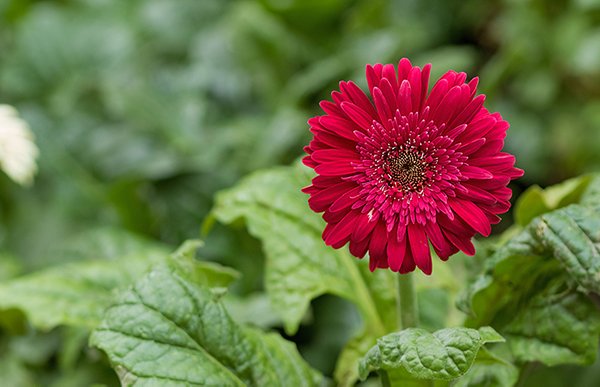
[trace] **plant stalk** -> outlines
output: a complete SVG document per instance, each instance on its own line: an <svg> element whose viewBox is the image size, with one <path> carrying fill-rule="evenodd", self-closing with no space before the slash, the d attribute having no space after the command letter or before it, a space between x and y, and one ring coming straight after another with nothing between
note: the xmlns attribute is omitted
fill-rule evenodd
<svg viewBox="0 0 600 387"><path fill-rule="evenodd" d="M391 387L391 383L387 371L383 370L379 370L378 372L379 374L382 387Z"/></svg>
<svg viewBox="0 0 600 387"><path fill-rule="evenodd" d="M419 323L417 301L416 293L414 285L414 274L412 273L402 275L398 275L397 282L397 288L398 292L397 305L398 321L400 325L400 329L405 329L413 327L417 327Z"/></svg>

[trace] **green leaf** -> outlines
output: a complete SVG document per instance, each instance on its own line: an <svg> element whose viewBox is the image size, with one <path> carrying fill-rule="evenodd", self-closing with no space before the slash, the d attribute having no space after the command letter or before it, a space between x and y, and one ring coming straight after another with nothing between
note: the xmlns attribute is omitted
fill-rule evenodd
<svg viewBox="0 0 600 387"><path fill-rule="evenodd" d="M521 226L525 226L530 223L533 218L547 212L551 211L550 207L546 202L544 196L544 191L541 187L534 185L527 189L523 194L519 196L514 208L514 214L516 223Z"/></svg>
<svg viewBox="0 0 600 387"><path fill-rule="evenodd" d="M85 234L81 240L89 240L90 248L87 254L98 258L90 260L82 259L78 261L56 266L13 279L0 284L0 310L4 310L0 314L11 313L16 309L22 310L34 326L43 330L49 330L61 324L93 328L99 323L104 310L112 300L114 290L127 286L147 271L152 263L167 255L167 250L160 245L149 243L145 244L138 238L124 233L119 235L114 246L109 242L113 239L103 239L110 234L101 233ZM106 251L95 249L100 245L107 247ZM123 251L123 255L119 256L118 250ZM103 243L98 241L99 236ZM79 254L73 253L73 257Z"/></svg>
<svg viewBox="0 0 600 387"><path fill-rule="evenodd" d="M164 244L156 242L118 228L102 227L98 227L78 234L68 240L58 249L51 253L59 255L62 261L99 260L118 260L127 255L144 255L151 256L152 259L161 259L170 252L170 248Z"/></svg>
<svg viewBox="0 0 600 387"><path fill-rule="evenodd" d="M397 274L387 270L377 270L373 272L370 271L366 262L359 262L358 267L371 296L371 300L385 327L386 332L394 331L398 324L396 308L397 287L396 286ZM353 386L359 378L358 365L359 367L359 361L376 342L377 338L383 334L368 327L362 327L346 344L343 348L337 360L334 372L334 377L339 386Z"/></svg>
<svg viewBox="0 0 600 387"><path fill-rule="evenodd" d="M360 360L376 342L376 338L372 333L367 330L362 330L345 344L337 360L334 373L334 377L339 386L344 387L353 386L359 378L359 369L358 365Z"/></svg>
<svg viewBox="0 0 600 387"><path fill-rule="evenodd" d="M453 386L456 387L511 387L515 385L519 376L519 371L513 364L502 359L485 348L481 348L470 370L463 377L459 378Z"/></svg>
<svg viewBox="0 0 600 387"><path fill-rule="evenodd" d="M596 356L600 331L600 313L595 305L583 294L567 288L561 288L564 284L559 281L538 294L526 305L525 309L504 328L503 332L514 356L521 361L540 361L548 366L552 366L564 363L591 364Z"/></svg>
<svg viewBox="0 0 600 387"><path fill-rule="evenodd" d="M515 211L514 209L516 223L521 226L527 226L534 218L547 212L567 206L567 205L579 202L580 198L592 179L592 175L583 176L567 180L559 184L543 189L536 185L532 186L520 196L515 205Z"/></svg>
<svg viewBox="0 0 600 387"><path fill-rule="evenodd" d="M274 307L282 316L286 332L291 334L295 332L312 299L326 293L334 294L354 302L362 313L367 324L380 335L384 333L383 324L378 315L375 303L358 269L357 264L345 250L336 250L325 245L320 236L325 226L319 215L311 212L307 204L307 197L299 190L309 184L311 175L309 169L298 163L291 167L281 167L255 173L244 179L234 188L220 192L216 198L216 205L212 213L223 223L231 223L240 218L244 219L251 234L262 240L266 256L265 286Z"/></svg>
<svg viewBox="0 0 600 387"><path fill-rule="evenodd" d="M171 266L175 269L183 273L195 283L205 284L205 286L226 288L235 280L239 278L240 274L235 270L216 263L204 261L197 261L195 258L197 249L203 246L202 240L187 240L171 255L170 260L177 263Z"/></svg>
<svg viewBox="0 0 600 387"><path fill-rule="evenodd" d="M573 204L544 214L536 218L520 233L511 239L492 256L488 259L486 272L471 285L468 293L460 304L461 308L471 314L466 325L471 326L492 325L506 337L516 361L540 361L548 365L567 363L578 364L588 364L595 359L600 331L600 313L586 293L597 293L600 289L600 209L598 202L600 177L594 176L588 182L584 191L578 194L583 204Z"/></svg>
<svg viewBox="0 0 600 387"><path fill-rule="evenodd" d="M73 262L56 266L13 279L0 285L0 324L14 328L21 310L34 326L43 330L49 330L59 325L81 326L87 328L94 328L100 323L104 310L113 300L115 292L128 286L147 272L153 264L165 260L168 256L168 250L162 245L148 241L130 234L109 229L102 229L84 233L69 244L62 253ZM222 287L229 285L239 274L233 270L211 262L201 262L192 266L182 263L179 267L187 272L196 281ZM184 262L189 261L198 245L198 241L188 241L175 253L172 259Z"/></svg>
<svg viewBox="0 0 600 387"><path fill-rule="evenodd" d="M362 380L366 379L370 372L379 370L396 371L416 379L432 379L449 380L457 378L465 374L473 363L481 346L486 343L503 341L502 337L490 327L483 327L478 330L467 328L448 328L437 331L432 334L420 328L411 328L387 335L377 340L377 345L370 349L366 356L361 360L359 372Z"/></svg>
<svg viewBox="0 0 600 387"><path fill-rule="evenodd" d="M588 208L578 205L574 205L542 216L538 222L533 222L531 226L544 250L560 261L566 271L587 291L600 292L600 210L592 208Z"/></svg>
<svg viewBox="0 0 600 387"><path fill-rule="evenodd" d="M153 384L187 386L192 385L219 386L318 385L323 378L304 362L293 345L275 334L268 334L236 324L228 315L220 299L222 292L211 289L198 283L181 268L181 262L171 261L157 267L128 290L121 294L118 301L107 310L102 323L92 334L91 344L105 351L124 385L133 386ZM185 266L193 264L189 260Z"/></svg>
<svg viewBox="0 0 600 387"><path fill-rule="evenodd" d="M581 196L580 204L589 207L596 208L600 208L600 175L594 175L590 183L586 189Z"/></svg>
<svg viewBox="0 0 600 387"><path fill-rule="evenodd" d="M222 300L233 319L239 323L250 324L253 326L264 329L281 326L281 319L273 309L267 296L264 292L257 292L242 297L233 295L229 292Z"/></svg>

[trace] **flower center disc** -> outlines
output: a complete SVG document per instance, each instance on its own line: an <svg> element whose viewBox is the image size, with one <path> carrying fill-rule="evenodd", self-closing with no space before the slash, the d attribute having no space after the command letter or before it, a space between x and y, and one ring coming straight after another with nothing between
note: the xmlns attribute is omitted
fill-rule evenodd
<svg viewBox="0 0 600 387"><path fill-rule="evenodd" d="M421 189L426 176L426 168L421 156L417 152L406 151L389 158L387 162L387 172L393 181L401 185L404 191L420 190Z"/></svg>

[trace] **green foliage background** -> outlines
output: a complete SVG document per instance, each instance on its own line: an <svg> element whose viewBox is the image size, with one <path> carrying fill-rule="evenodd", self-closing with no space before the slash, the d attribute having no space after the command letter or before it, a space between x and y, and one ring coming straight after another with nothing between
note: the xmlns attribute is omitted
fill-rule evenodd
<svg viewBox="0 0 600 387"><path fill-rule="evenodd" d="M488 96L487 107L500 112L511 124L506 146L527 174L513 186L515 198L529 185L547 186L573 176L600 170L600 2L596 0L401 0L285 0L64 0L58 1L0 0L0 102L14 105L31 126L41 151L40 171L32 188L22 188L0 175L0 281L48 269L15 289L0 291L0 375L9 375L16 385L78 386L94 383L119 384L103 353L87 346L88 329L97 325L114 289L126 288L164 254L187 239L198 237L201 226L214 204L215 192L232 186L254 170L294 162L309 139L306 118L318 113L318 100L325 99L340 79L352 79L364 86L364 64L409 58L416 64L433 63L433 78L450 68L481 76L480 90ZM342 346L361 323L356 309L349 302L330 295L316 298L296 333L292 316L277 316L264 296L265 255L256 237L261 237L259 224L251 234L236 221L230 228L215 222L199 253L204 259L231 266L243 274L232 286L228 309L237 320L289 333L307 362L330 377ZM58 282L64 285L59 294L86 294L86 301L69 303L73 316L55 316L56 310L27 323L18 299L28 292ZM600 378L599 363L584 371L574 366L550 368L536 364L528 380L549 387L575 383L594 386ZM428 329L441 329L439 316L449 316L451 322L460 322L460 314L431 288L422 308ZM216 217L228 222L244 214L243 207L224 209ZM292 305L298 315L304 312L302 305ZM520 220L524 227L537 213ZM321 288L314 297L331 291ZM529 193L531 204L540 201ZM508 214L502 228L512 222ZM345 297L344 289L333 293Z"/></svg>

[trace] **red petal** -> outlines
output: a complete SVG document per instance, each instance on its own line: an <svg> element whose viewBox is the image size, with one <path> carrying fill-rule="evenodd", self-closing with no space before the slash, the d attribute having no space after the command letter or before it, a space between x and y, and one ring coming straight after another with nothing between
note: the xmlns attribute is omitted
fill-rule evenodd
<svg viewBox="0 0 600 387"><path fill-rule="evenodd" d="M496 120L488 115L478 120L474 120L468 124L467 129L462 135L457 138L457 141L464 142L468 142L478 138L484 137L493 127L496 122Z"/></svg>
<svg viewBox="0 0 600 387"><path fill-rule="evenodd" d="M373 88L380 85L379 84L382 75L383 65L379 64L375 64L374 66L367 65L366 68L366 76L368 84L369 90L371 93L373 89Z"/></svg>
<svg viewBox="0 0 600 387"><path fill-rule="evenodd" d="M486 138L479 138L464 144L460 145L457 150L461 152L465 155L469 155L473 153L483 146L486 142Z"/></svg>
<svg viewBox="0 0 600 387"><path fill-rule="evenodd" d="M351 207L346 207L342 209L340 209L337 211L332 211L328 209L323 213L322 217L327 223L332 224L336 224L341 221L346 214L351 210Z"/></svg>
<svg viewBox="0 0 600 387"><path fill-rule="evenodd" d="M466 130L468 126L466 124L462 124L453 128L453 129L449 131L444 135L450 138L455 138L459 136Z"/></svg>
<svg viewBox="0 0 600 387"><path fill-rule="evenodd" d="M324 130L315 130L315 128L310 129L315 135L315 140L321 142L330 147L335 148L343 148L352 150L356 149L356 142L349 140L337 135Z"/></svg>
<svg viewBox="0 0 600 387"><path fill-rule="evenodd" d="M479 79L478 77L474 77L468 84L469 87L471 91L471 96L473 96L476 92L479 81ZM485 96L484 97L486 96L482 94L481 96Z"/></svg>
<svg viewBox="0 0 600 387"><path fill-rule="evenodd" d="M355 226L355 219L360 215L360 211L349 211L344 217L341 221L334 226L328 234L326 240L325 238L325 243L335 248L339 248L343 246L348 241L351 234Z"/></svg>
<svg viewBox="0 0 600 387"><path fill-rule="evenodd" d="M447 80L439 79L435 84L425 104L426 106L430 106L433 111L438 106L442 99L449 89L449 85Z"/></svg>
<svg viewBox="0 0 600 387"><path fill-rule="evenodd" d="M486 237L490 235L491 231L491 226L482 210L476 205L469 201L456 198L448 199L448 202L457 215L476 231Z"/></svg>
<svg viewBox="0 0 600 387"><path fill-rule="evenodd" d="M351 238L350 243L349 250L352 255L358 258L363 258L367 251L370 240L369 239L365 239L361 241L357 241L357 240Z"/></svg>
<svg viewBox="0 0 600 387"><path fill-rule="evenodd" d="M478 157L483 157L487 156L491 154L495 154L501 151L504 145L504 139L495 139L491 138L488 134L486 143L472 155L473 158Z"/></svg>
<svg viewBox="0 0 600 387"><path fill-rule="evenodd" d="M452 255L459 250L449 242L444 235L440 228L438 224L433 222L428 222L425 226L426 233L430 240L439 258L445 261L448 257Z"/></svg>
<svg viewBox="0 0 600 387"><path fill-rule="evenodd" d="M372 234L369 245L370 267L372 272L376 267L380 267L379 261L384 261L387 263L386 255L387 233L385 222L379 221L376 226Z"/></svg>
<svg viewBox="0 0 600 387"><path fill-rule="evenodd" d="M403 58L399 61L398 68L398 78L401 82L402 81L408 78L410 71L413 67L409 59L407 58Z"/></svg>
<svg viewBox="0 0 600 387"><path fill-rule="evenodd" d="M421 225L415 224L410 224L408 227L408 237L413 259L417 267L422 270L425 274L430 275L432 271L432 262L427 237L425 231Z"/></svg>
<svg viewBox="0 0 600 387"><path fill-rule="evenodd" d="M485 180L494 178L493 174L486 170L478 167L468 165L462 167L461 170L462 175L470 179L483 179Z"/></svg>
<svg viewBox="0 0 600 387"><path fill-rule="evenodd" d="M466 255L473 256L475 253L475 249L472 243L469 238L456 236L456 235L450 232L446 231L445 235L452 244L456 246L459 250L463 251Z"/></svg>
<svg viewBox="0 0 600 387"><path fill-rule="evenodd" d="M407 249L406 254L401 267L399 271L399 273L404 274L414 271L416 266L413 258L411 254L410 249Z"/></svg>
<svg viewBox="0 0 600 387"><path fill-rule="evenodd" d="M361 187L359 186L345 192L343 195L336 199L329 209L331 212L335 212L343 210L350 207L360 196Z"/></svg>
<svg viewBox="0 0 600 387"><path fill-rule="evenodd" d="M412 99L412 94L410 82L404 79L401 84L400 88L398 92L398 98L397 98L399 110L402 115L407 115L413 110Z"/></svg>
<svg viewBox="0 0 600 387"><path fill-rule="evenodd" d="M356 227L353 233L353 239L360 241L365 239L366 237L370 235L373 230L379 219L379 211L374 211L370 213L373 215L365 214L358 218Z"/></svg>
<svg viewBox="0 0 600 387"><path fill-rule="evenodd" d="M388 263L391 270L395 272L399 271L402 265L404 258L406 254L406 238L400 241L394 237L398 231L395 228L390 234L392 237L388 241L387 249L387 253Z"/></svg>
<svg viewBox="0 0 600 387"><path fill-rule="evenodd" d="M430 72L431 68L431 64L426 64L423 68L421 75L421 100L419 108L418 106L418 108L420 112L424 108L427 97L429 82Z"/></svg>
<svg viewBox="0 0 600 387"><path fill-rule="evenodd" d="M346 94L353 103L362 109L374 119L378 118L371 102L365 94L356 84L351 81L348 82L340 82L340 87L343 93Z"/></svg>
<svg viewBox="0 0 600 387"><path fill-rule="evenodd" d="M322 176L315 176L312 181L312 183L315 187L319 187L324 189L336 184L340 183L343 181L340 177Z"/></svg>
<svg viewBox="0 0 600 387"><path fill-rule="evenodd" d="M393 90L397 90L398 86L398 82L396 76L396 69L394 65L390 64L386 64L383 68L382 74L382 78L387 80L390 84Z"/></svg>
<svg viewBox="0 0 600 387"><path fill-rule="evenodd" d="M323 128L327 129L332 133L343 137L347 139L352 141L356 141L357 137L354 133L359 127L355 123L345 119L337 117L328 116L320 117L319 122Z"/></svg>
<svg viewBox="0 0 600 387"><path fill-rule="evenodd" d="M360 127L364 129L369 129L373 122L373 118L367 113L362 109L354 104L349 102L342 102L341 107L351 120L357 124Z"/></svg>
<svg viewBox="0 0 600 387"><path fill-rule="evenodd" d="M396 95L398 88L393 88L393 87L388 80L384 78L380 83L379 88L380 88L393 115L396 111L398 107L396 99Z"/></svg>
<svg viewBox="0 0 600 387"><path fill-rule="evenodd" d="M314 169L318 164L318 163L314 161L310 155L308 156L306 156L302 159L302 163L308 167L312 168Z"/></svg>
<svg viewBox="0 0 600 387"><path fill-rule="evenodd" d="M319 103L319 104L321 108L327 115L334 116L343 116L343 111L335 103L328 101L324 100Z"/></svg>
<svg viewBox="0 0 600 387"><path fill-rule="evenodd" d="M515 158L513 155L506 153L500 153L493 156L483 157L472 159L473 163L479 166L505 166L509 168L513 166L515 162Z"/></svg>
<svg viewBox="0 0 600 387"><path fill-rule="evenodd" d="M355 169L352 165L351 161L338 161L332 162L323 163L315 167L315 173L326 176L339 176L348 175L356 173Z"/></svg>
<svg viewBox="0 0 600 387"><path fill-rule="evenodd" d="M312 195L308 200L309 205L312 210L316 212L322 212L329 208L333 202L339 198L345 193L356 187L356 184L352 182L343 182L324 189L322 189Z"/></svg>
<svg viewBox="0 0 600 387"><path fill-rule="evenodd" d="M485 100L485 95L479 95L471 101L468 104L461 112L457 114L455 118L450 121L449 126L450 127L461 124L468 123L472 120L482 107Z"/></svg>
<svg viewBox="0 0 600 387"><path fill-rule="evenodd" d="M359 161L359 156L357 152L345 149L332 149L331 148L327 149L315 150L311 155L313 160L319 163L333 162L346 161Z"/></svg>
<svg viewBox="0 0 600 387"><path fill-rule="evenodd" d="M455 86L450 89L444 96L439 103L436 108L432 110L432 120L440 124L445 123L451 118L456 109L459 105L459 102L462 98L462 94L463 92L460 86Z"/></svg>
<svg viewBox="0 0 600 387"><path fill-rule="evenodd" d="M413 67L410 71L408 75L407 79L410 84L411 93L412 97L411 102L411 107L412 107L411 111L419 111L422 96L421 71L419 67ZM424 91L426 94L427 90Z"/></svg>
<svg viewBox="0 0 600 387"><path fill-rule="evenodd" d="M381 122L385 126L389 128L388 120L393 118L393 114L391 109L386 100L381 90L377 87L375 87L372 92L377 111Z"/></svg>
<svg viewBox="0 0 600 387"><path fill-rule="evenodd" d="M483 203L492 204L499 200L493 194L474 185L467 183L463 183L463 186L468 190L467 194L461 195L467 197L473 201L477 201Z"/></svg>

